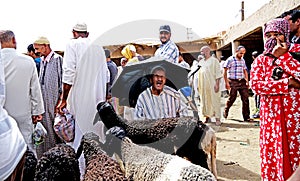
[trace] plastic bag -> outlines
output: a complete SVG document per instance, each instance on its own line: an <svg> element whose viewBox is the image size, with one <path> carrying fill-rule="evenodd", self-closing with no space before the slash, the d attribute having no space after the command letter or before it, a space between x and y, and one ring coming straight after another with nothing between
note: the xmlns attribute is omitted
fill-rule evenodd
<svg viewBox="0 0 300 181"><path fill-rule="evenodd" d="M54 120L54 123L53 128L56 134L62 139L66 142L71 142L74 140L75 134L75 121L72 114L70 114L68 110L65 107L63 110L64 114L63 115L57 114Z"/></svg>
<svg viewBox="0 0 300 181"><path fill-rule="evenodd" d="M44 127L41 122L37 122L36 126L35 124L33 135L32 134L33 143L37 146L44 142L45 139L47 135L47 131Z"/></svg>

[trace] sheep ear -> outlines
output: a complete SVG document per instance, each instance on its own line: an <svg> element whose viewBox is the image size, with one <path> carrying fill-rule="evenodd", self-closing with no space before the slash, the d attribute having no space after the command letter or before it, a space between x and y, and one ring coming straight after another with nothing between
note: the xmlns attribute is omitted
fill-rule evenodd
<svg viewBox="0 0 300 181"><path fill-rule="evenodd" d="M176 147L175 145L173 148L174 150L175 155L178 149L177 145Z"/></svg>

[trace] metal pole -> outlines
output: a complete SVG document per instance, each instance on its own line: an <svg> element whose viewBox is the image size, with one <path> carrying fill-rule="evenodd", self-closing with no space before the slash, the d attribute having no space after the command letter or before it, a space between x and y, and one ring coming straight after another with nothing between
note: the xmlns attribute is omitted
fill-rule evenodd
<svg viewBox="0 0 300 181"><path fill-rule="evenodd" d="M241 21L244 21L244 1L242 1L241 4Z"/></svg>

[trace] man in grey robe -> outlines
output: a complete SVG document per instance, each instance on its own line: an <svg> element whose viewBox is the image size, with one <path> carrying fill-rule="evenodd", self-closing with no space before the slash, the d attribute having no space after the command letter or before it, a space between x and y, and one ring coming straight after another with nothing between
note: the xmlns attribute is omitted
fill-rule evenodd
<svg viewBox="0 0 300 181"><path fill-rule="evenodd" d="M44 103L45 111L42 122L43 125L47 131L47 136L42 144L38 145L37 150L38 157L40 158L44 152L55 146L56 143L61 143L61 141L54 131L53 126L54 121L55 117L55 107L58 101L61 92L62 80L62 56L56 53L51 49L49 40L45 37L39 37L34 43L35 54L36 53L43 58L40 64L40 73L39 77Z"/></svg>

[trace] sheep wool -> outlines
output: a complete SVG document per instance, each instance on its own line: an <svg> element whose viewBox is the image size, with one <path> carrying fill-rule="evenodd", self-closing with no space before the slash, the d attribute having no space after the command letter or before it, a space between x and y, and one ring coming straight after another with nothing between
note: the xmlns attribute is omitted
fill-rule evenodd
<svg viewBox="0 0 300 181"><path fill-rule="evenodd" d="M107 102L103 102L98 104L97 109L100 117L107 129L117 126L125 130L127 137L131 139L134 143L139 144L146 144L151 147L155 148L165 153L171 154L175 154L183 158L186 158L193 163L201 166L208 169L207 155L202 148L210 147L211 141L207 141L204 146L201 141L207 134L208 126L201 122L191 117L183 117L169 118L153 120L148 120L128 121L122 118L116 114L112 106ZM210 137L215 137L214 133L212 132ZM212 164L212 168L215 168L215 164ZM200 145L203 146L201 149Z"/></svg>
<svg viewBox="0 0 300 181"><path fill-rule="evenodd" d="M115 160L110 157L101 149L100 145L99 136L94 133L90 132L88 132L82 137L81 144L78 150L82 149L83 151L86 162L86 171L84 177L84 181L94 181L98 180L103 181L127 181L125 174L122 170L120 164ZM78 152L77 155L79 155Z"/></svg>
<svg viewBox="0 0 300 181"><path fill-rule="evenodd" d="M35 175L35 181L50 181L65 180L80 181L80 177L79 164L74 150L71 146L64 144L57 144L56 146L43 153L42 157L39 160L37 164Z"/></svg>
<svg viewBox="0 0 300 181"><path fill-rule="evenodd" d="M25 153L25 162L23 176L23 180L27 181L31 181L34 180L36 167L38 161L37 158L36 158L34 153L28 148L27 149Z"/></svg>
<svg viewBox="0 0 300 181"><path fill-rule="evenodd" d="M192 163L180 157L173 155L167 154L150 147L146 146L142 146L134 144L130 139L126 137L122 143L121 149L122 151L122 156L125 166L125 172L127 177L133 180L140 181L140 180L147 181L157 181L162 180L175 181L179 180L186 181L214 181L216 180L213 174L208 170Z"/></svg>

